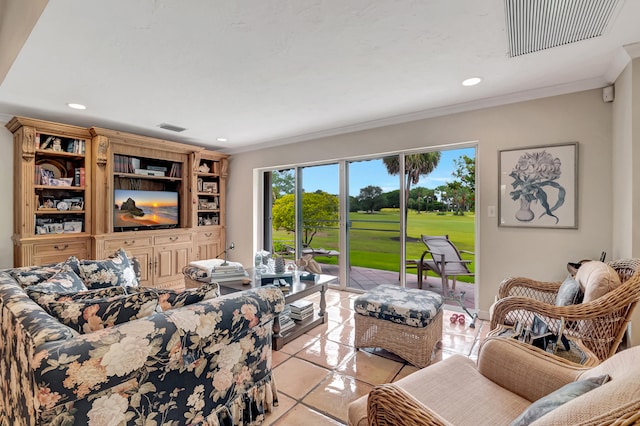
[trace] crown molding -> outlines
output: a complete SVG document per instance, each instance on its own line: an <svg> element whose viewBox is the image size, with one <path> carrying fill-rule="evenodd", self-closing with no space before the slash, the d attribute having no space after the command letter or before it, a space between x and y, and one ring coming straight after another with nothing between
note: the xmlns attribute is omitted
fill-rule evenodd
<svg viewBox="0 0 640 426"><path fill-rule="evenodd" d="M13 117L12 115L4 114L5 113L0 113L0 123L4 125L5 124L9 122Z"/></svg>
<svg viewBox="0 0 640 426"><path fill-rule="evenodd" d="M363 122L345 126L303 134L281 139L273 140L226 150L221 150L229 155L237 154L318 139L366 130L449 115L526 101L561 95L604 87L611 83L604 78L595 78L521 92L443 107L425 110Z"/></svg>

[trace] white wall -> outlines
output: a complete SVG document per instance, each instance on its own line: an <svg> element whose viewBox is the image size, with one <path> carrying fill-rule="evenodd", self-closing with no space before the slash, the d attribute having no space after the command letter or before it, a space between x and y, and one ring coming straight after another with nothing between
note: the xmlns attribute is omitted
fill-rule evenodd
<svg viewBox="0 0 640 426"><path fill-rule="evenodd" d="M0 268L9 268L13 266L13 245L11 237L13 232L13 210L11 207L13 204L13 139L12 135L4 126L8 120L0 116L0 199L5 207L0 209L0 239L3 243L0 246Z"/></svg>
<svg viewBox="0 0 640 426"><path fill-rule="evenodd" d="M231 160L228 192L227 239L236 243L234 259L250 265L252 261L253 215L259 194L254 194L253 170L258 168L302 163L477 140L478 208L477 214L479 230L478 262L479 308L485 312L492 303L501 279L509 276L520 275L546 280L561 280L567 275L566 261L598 257L603 250L612 253L612 174L611 165L612 105L603 102L600 89L412 122L234 155ZM509 148L570 142L579 141L579 228L575 230L508 228L497 227L497 218L487 218L487 206L498 206L498 150Z"/></svg>
<svg viewBox="0 0 640 426"><path fill-rule="evenodd" d="M631 142L632 130L632 68L629 64L615 82L615 99L613 105L612 148L612 160L615 165L612 169L613 187L619 190L612 191L614 211L613 222L613 258L631 257L633 249L633 233L628 231L633 229L633 199L629 195L629 183L633 181L634 170L633 165L633 151Z"/></svg>
<svg viewBox="0 0 640 426"><path fill-rule="evenodd" d="M615 100L613 104L613 165L612 169L613 187L613 253L615 258L640 257L640 184L640 169L634 166L640 162L640 59L635 59L628 65L615 82ZM632 317L630 340L631 345L640 345L640 309L636 309Z"/></svg>

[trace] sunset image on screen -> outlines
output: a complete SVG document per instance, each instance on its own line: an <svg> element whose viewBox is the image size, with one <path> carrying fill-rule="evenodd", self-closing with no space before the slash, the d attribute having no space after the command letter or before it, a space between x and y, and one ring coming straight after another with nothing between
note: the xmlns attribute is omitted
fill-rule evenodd
<svg viewBox="0 0 640 426"><path fill-rule="evenodd" d="M178 205L178 192L160 191L126 190L116 189L114 193L114 227L137 227L150 226L177 225L179 216Z"/></svg>

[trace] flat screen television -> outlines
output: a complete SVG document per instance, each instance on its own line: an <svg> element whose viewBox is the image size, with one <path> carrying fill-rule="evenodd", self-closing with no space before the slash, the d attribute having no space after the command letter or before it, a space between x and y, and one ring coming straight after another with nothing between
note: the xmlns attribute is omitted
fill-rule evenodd
<svg viewBox="0 0 640 426"><path fill-rule="evenodd" d="M114 232L154 229L174 228L179 226L179 218L178 193L174 191L157 191L135 190L115 189L114 194Z"/></svg>

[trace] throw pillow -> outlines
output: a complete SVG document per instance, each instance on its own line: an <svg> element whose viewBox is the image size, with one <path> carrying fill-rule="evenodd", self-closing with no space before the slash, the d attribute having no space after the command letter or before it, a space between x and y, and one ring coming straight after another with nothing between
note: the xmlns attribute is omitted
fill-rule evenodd
<svg viewBox="0 0 640 426"><path fill-rule="evenodd" d="M53 315L49 304L53 302L60 301L85 300L90 299L99 299L107 297L111 297L125 294L124 288L119 286L113 286L95 290L89 290L74 292L53 293L37 291L28 291L29 296L37 303L48 312Z"/></svg>
<svg viewBox="0 0 640 426"><path fill-rule="evenodd" d="M154 291L143 291L138 293L99 299L76 300L66 301L56 301L49 304L52 313L64 324L82 333L88 333L147 316L155 312L159 298Z"/></svg>
<svg viewBox="0 0 640 426"><path fill-rule="evenodd" d="M185 306L202 301L218 297L220 295L219 290L219 285L216 283L208 283L195 288L190 288L182 290L162 289L154 289L142 287L132 288L133 291L154 291L158 296L158 310L164 311Z"/></svg>
<svg viewBox="0 0 640 426"><path fill-rule="evenodd" d="M37 284L26 287L26 291L30 298L37 302L42 295L47 294L65 293L82 291L87 289L82 280L71 268L70 266L65 264L60 271L55 274L45 281Z"/></svg>
<svg viewBox="0 0 640 426"><path fill-rule="evenodd" d="M560 406L600 386L609 380L609 374L569 383L557 390L541 398L533 403L511 423L511 426L524 426L531 423Z"/></svg>
<svg viewBox="0 0 640 426"><path fill-rule="evenodd" d="M121 286L125 287L134 286L139 286L134 269L124 249L120 248L113 257L103 260L81 260L79 264L80 275L88 289L94 289L112 286Z"/></svg>
<svg viewBox="0 0 640 426"><path fill-rule="evenodd" d="M556 298L555 303L556 306L567 306L575 304L581 303L584 295L577 281L569 274L559 288Z"/></svg>
<svg viewBox="0 0 640 426"><path fill-rule="evenodd" d="M65 295L60 293L59 298L69 297L69 300L80 300L97 299L118 296L126 294L124 287L118 286L111 286L113 287L98 288L100 289L82 291L72 294Z"/></svg>
<svg viewBox="0 0 640 426"><path fill-rule="evenodd" d="M618 274L612 267L603 262L597 261L590 261L581 265L575 277L584 293L583 303L589 302L597 299L621 285L621 282Z"/></svg>
<svg viewBox="0 0 640 426"><path fill-rule="evenodd" d="M50 265L38 266L36 267L32 266L13 268L9 270L9 274L24 288L47 280L63 269L63 267L68 266L77 274L79 274L79 261L75 256L71 256L65 261Z"/></svg>

